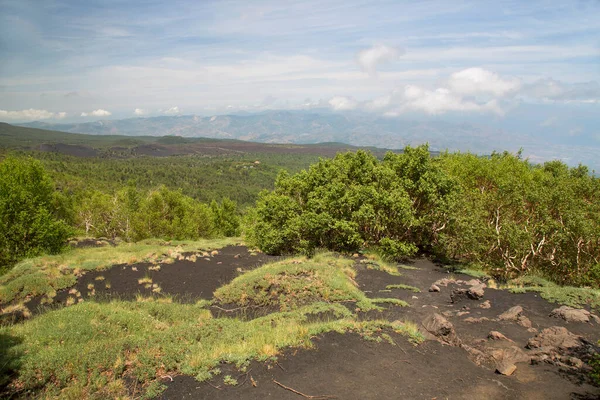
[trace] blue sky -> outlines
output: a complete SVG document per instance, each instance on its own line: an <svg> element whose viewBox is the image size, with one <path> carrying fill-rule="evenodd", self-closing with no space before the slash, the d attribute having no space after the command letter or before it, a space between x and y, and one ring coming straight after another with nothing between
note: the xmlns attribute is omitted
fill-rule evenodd
<svg viewBox="0 0 600 400"><path fill-rule="evenodd" d="M219 113L245 110L326 108L336 111L361 111L399 118L412 116L495 120L504 125L527 124L543 129L560 126L566 137L581 135L600 142L600 43L600 2L596 0L566 1L324 1L106 1L0 0L0 120L11 122L37 121L77 121L138 116ZM535 109L535 120L530 122L524 110ZM573 116L586 118L581 125Z"/></svg>

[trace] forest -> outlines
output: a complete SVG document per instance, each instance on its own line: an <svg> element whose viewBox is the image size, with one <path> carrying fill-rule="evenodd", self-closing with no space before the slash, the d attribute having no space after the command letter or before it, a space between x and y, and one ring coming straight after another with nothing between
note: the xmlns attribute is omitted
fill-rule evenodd
<svg viewBox="0 0 600 400"><path fill-rule="evenodd" d="M247 242L270 254L313 254L319 249L347 252L366 250L374 251L391 260L400 260L420 254L482 270L503 279L534 273L561 284L596 286L600 284L600 180L592 176L585 166L570 168L558 160L535 166L519 154L495 153L488 157L457 153L431 154L427 146L406 147L401 154L391 152L379 157L366 150L343 152L332 158L320 158L315 154L245 154L236 156L200 157L191 155L166 157L86 158L48 152L7 151L0 167L1 260L4 271L21 258L48 252L59 252L68 238L74 235L136 241L147 238L192 239L244 235Z"/></svg>

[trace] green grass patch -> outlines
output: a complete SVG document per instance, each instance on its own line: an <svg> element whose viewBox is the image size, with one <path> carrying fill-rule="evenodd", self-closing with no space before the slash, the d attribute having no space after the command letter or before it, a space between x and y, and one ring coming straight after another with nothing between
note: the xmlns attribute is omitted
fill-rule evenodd
<svg viewBox="0 0 600 400"><path fill-rule="evenodd" d="M409 305L408 303L402 300L394 298L375 298L370 300L376 304L390 304L405 307Z"/></svg>
<svg viewBox="0 0 600 400"><path fill-rule="evenodd" d="M364 293L359 290L354 280L356 273L352 266L355 261L330 253L321 253L309 259L304 257L292 258L269 264L248 272L236 278L230 283L215 291L214 296L217 301L228 304L235 304L241 306L277 306L283 311L292 310L314 301L335 302L351 301L356 303L358 308L365 311L377 308L374 301L366 297Z"/></svg>
<svg viewBox="0 0 600 400"><path fill-rule="evenodd" d="M457 273L463 274L479 279L487 279L492 278L486 272L479 270L475 269L465 268L466 269L461 269L454 271Z"/></svg>
<svg viewBox="0 0 600 400"><path fill-rule="evenodd" d="M390 290L393 289L401 289L411 291L417 293L421 292L422 291L418 288L413 286L402 284L391 284L393 285L388 285L387 284L386 289Z"/></svg>
<svg viewBox="0 0 600 400"><path fill-rule="evenodd" d="M166 242L158 240L147 240L136 243L122 243L115 247L105 246L96 248L72 249L58 255L44 256L25 260L19 263L11 270L0 277L0 304L23 299L28 296L44 295L75 285L78 275L93 270L102 270L117 264L130 264L142 262L152 262L157 263L174 261L184 252L194 252L220 248L241 242L240 238L228 238L226 239L191 241L178 241Z"/></svg>
<svg viewBox="0 0 600 400"><path fill-rule="evenodd" d="M0 328L3 359L2 373L12 370L20 371L9 387L26 398L114 398L131 395L134 386L139 390L133 395L155 395L160 392L160 377L168 373L184 373L203 381L220 372L216 369L221 361L244 367L250 359L266 360L275 356L285 347L312 347L312 337L328 332L353 332L374 337L388 329L404 334L413 342L419 334L406 323L383 321L357 321L354 315L342 305L319 302L287 312L279 312L248 321L231 318L213 318L203 304L193 305L148 300L137 302L114 301L109 303L84 302L70 307L49 312L24 323Z"/></svg>
<svg viewBox="0 0 600 400"><path fill-rule="evenodd" d="M399 267L403 268L407 266L401 266L398 264L391 263L386 260L376 253L369 253L365 255L366 259L363 259L359 261L362 264L368 269L380 271L385 272L393 276L400 276Z"/></svg>
<svg viewBox="0 0 600 400"><path fill-rule="evenodd" d="M551 302L578 308L588 305L595 309L600 309L600 289L596 289L580 287L562 286L537 276L524 276L510 281L506 287L509 290L514 293L537 292L543 298Z"/></svg>

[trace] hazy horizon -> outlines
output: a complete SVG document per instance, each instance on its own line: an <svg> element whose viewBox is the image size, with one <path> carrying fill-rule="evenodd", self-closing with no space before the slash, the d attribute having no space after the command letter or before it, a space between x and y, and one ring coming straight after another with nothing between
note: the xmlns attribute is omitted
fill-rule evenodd
<svg viewBox="0 0 600 400"><path fill-rule="evenodd" d="M600 2L586 0L558 3L550 1L483 1L368 2L360 1L218 2L174 1L87 1L55 0L47 2L0 0L0 55L0 122L17 123L40 121L51 123L78 123L104 119L115 120L139 116L236 114L269 110L310 110L404 120L443 121L454 124L467 123L498 131L498 140L517 138L535 137L537 146L554 146L553 151L560 151L560 146L581 146L589 151L600 148Z"/></svg>

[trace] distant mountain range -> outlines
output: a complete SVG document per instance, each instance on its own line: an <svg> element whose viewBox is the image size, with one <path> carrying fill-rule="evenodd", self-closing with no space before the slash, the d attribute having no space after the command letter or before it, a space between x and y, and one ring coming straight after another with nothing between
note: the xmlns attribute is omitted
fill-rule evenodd
<svg viewBox="0 0 600 400"><path fill-rule="evenodd" d="M173 135L187 137L201 137L225 139L236 139L268 143L283 143L306 144L329 142L336 142L359 146L372 146L399 150L407 145L416 145L428 142L432 150L469 151L481 154L488 154L493 151L516 151L523 147L525 156L536 162L559 158L574 166L580 162L600 171L600 162L597 156L599 148L558 143L548 143L543 137L510 133L500 128L494 128L488 125L432 119L424 121L378 117L364 113L324 113L308 111L268 111L256 114L234 115L219 115L204 117L194 115L135 118L79 123L58 123L30 122L20 126L96 135L157 136Z"/></svg>

